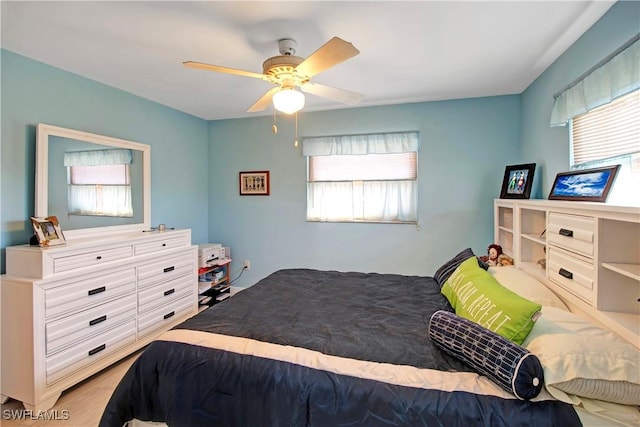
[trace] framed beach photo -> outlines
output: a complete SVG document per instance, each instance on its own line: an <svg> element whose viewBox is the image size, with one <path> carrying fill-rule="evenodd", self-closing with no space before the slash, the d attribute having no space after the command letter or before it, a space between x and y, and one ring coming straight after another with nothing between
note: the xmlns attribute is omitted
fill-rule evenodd
<svg viewBox="0 0 640 427"><path fill-rule="evenodd" d="M529 199L536 165L535 163L528 163L530 164L525 164L506 166L503 179L500 198L513 199Z"/></svg>
<svg viewBox="0 0 640 427"><path fill-rule="evenodd" d="M245 171L243 172L239 172L239 181L240 195L270 195L270 178L269 171Z"/></svg>
<svg viewBox="0 0 640 427"><path fill-rule="evenodd" d="M31 217L31 221L34 231L36 237L40 246L48 246L64 244L66 242L57 218L56 216L49 216L44 218L38 217Z"/></svg>
<svg viewBox="0 0 640 427"><path fill-rule="evenodd" d="M584 201L605 202L617 175L620 165L614 165L605 167L571 171L557 174L548 198L551 200L563 200Z"/></svg>

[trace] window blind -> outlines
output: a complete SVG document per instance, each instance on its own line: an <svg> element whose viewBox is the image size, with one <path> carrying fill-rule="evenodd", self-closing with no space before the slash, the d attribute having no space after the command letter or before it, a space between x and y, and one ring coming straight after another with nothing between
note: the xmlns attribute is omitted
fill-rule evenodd
<svg viewBox="0 0 640 427"><path fill-rule="evenodd" d="M576 117L572 121L572 166L603 159L640 152L640 93L640 89L632 93L620 98L608 104Z"/></svg>
<svg viewBox="0 0 640 427"><path fill-rule="evenodd" d="M384 180L415 180L417 176L417 152L412 152L380 155L347 155L325 156L313 156L309 158L309 181Z"/></svg>

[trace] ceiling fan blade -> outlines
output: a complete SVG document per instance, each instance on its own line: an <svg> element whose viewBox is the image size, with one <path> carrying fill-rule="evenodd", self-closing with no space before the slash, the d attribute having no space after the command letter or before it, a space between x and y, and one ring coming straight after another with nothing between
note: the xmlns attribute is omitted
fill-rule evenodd
<svg viewBox="0 0 640 427"><path fill-rule="evenodd" d="M271 104L273 95L281 89L280 87L274 87L266 93L247 110L247 112L257 112L262 111L268 107Z"/></svg>
<svg viewBox="0 0 640 427"><path fill-rule="evenodd" d="M326 43L308 57L295 68L298 75L306 77L311 77L348 59L359 54L359 50L352 45L351 43L337 37L334 37Z"/></svg>
<svg viewBox="0 0 640 427"><path fill-rule="evenodd" d="M337 101L350 105L358 104L364 97L364 95L356 92L314 83L307 83L299 87L305 92Z"/></svg>
<svg viewBox="0 0 640 427"><path fill-rule="evenodd" d="M182 63L186 67L203 70L220 72L250 77L262 79L264 80L265 78L264 74L248 71L225 67L203 63L191 61L186 61Z"/></svg>

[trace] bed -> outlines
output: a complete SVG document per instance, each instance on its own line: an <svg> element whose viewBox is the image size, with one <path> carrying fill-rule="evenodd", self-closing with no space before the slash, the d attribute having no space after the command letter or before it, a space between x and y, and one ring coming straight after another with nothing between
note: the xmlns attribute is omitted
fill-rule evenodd
<svg viewBox="0 0 640 427"><path fill-rule="evenodd" d="M453 313L454 309L441 292L441 284L435 278L387 274L288 269L274 273L226 301L205 310L166 333L149 345L127 372L108 402L100 422L101 427L122 426L133 421L159 422L172 426L336 426L340 425L389 426L501 426L550 425L577 426L582 424L577 406L552 395L544 388L532 399L520 399L430 339L430 322L435 313ZM627 405L626 420L635 421L637 407Z"/></svg>

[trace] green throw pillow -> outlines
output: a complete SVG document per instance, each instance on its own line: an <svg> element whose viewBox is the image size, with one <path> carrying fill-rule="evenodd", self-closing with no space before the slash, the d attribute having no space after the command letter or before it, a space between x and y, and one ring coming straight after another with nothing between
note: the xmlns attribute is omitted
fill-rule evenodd
<svg viewBox="0 0 640 427"><path fill-rule="evenodd" d="M468 319L518 344L522 343L531 330L540 313L541 305L528 300L504 287L486 271L478 266L477 260L473 257L463 262L444 283L441 292L449 301L457 315Z"/></svg>

